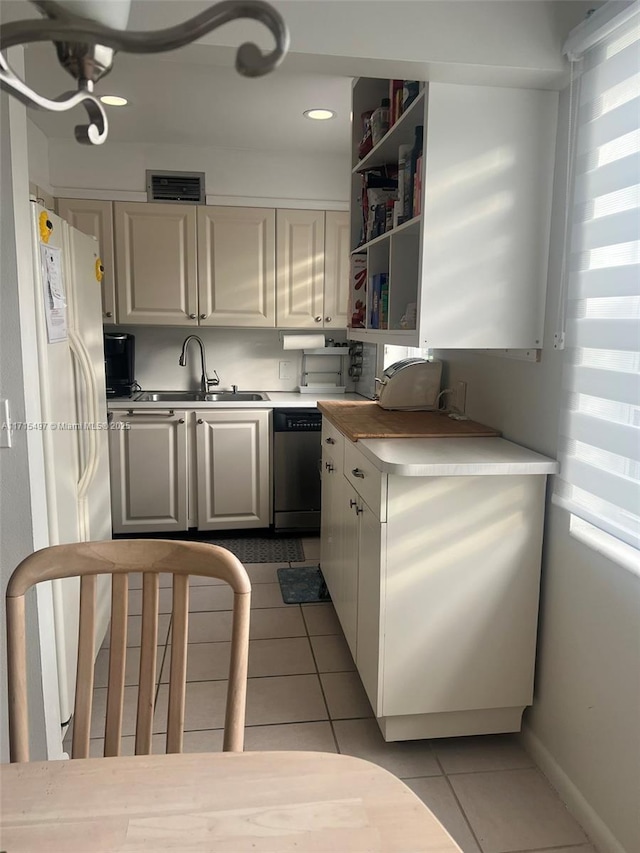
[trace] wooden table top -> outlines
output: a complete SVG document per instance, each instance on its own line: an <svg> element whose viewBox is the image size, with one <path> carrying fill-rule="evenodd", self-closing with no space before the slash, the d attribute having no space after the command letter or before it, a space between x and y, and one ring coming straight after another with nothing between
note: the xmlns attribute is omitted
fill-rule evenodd
<svg viewBox="0 0 640 853"><path fill-rule="evenodd" d="M462 853L432 813L404 783L377 765L353 757L334 754L294 751L163 755L25 763L0 766L1 802L1 848L9 853L108 853L162 851L233 853L268 851L273 853L329 851L333 853L352 851Z"/></svg>
<svg viewBox="0 0 640 853"><path fill-rule="evenodd" d="M500 432L492 428L470 420L458 420L450 418L447 413L420 411L416 412L384 410L374 401L351 402L341 401L319 401L317 405L319 410L348 438L352 441L369 438L426 438L449 437L492 437L499 436Z"/></svg>

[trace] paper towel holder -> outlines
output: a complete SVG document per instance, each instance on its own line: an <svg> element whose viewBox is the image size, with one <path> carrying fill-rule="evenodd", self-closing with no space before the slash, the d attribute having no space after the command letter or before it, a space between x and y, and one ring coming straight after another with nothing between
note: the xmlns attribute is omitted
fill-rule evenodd
<svg viewBox="0 0 640 853"><path fill-rule="evenodd" d="M285 329L281 330L278 330L278 338L284 349L286 339L297 340L303 341L304 339L315 338L317 339L322 338L324 342L323 347L326 347L326 337L323 333L310 330L290 330ZM292 347L292 349L297 349L302 350L309 347L302 342L299 347Z"/></svg>

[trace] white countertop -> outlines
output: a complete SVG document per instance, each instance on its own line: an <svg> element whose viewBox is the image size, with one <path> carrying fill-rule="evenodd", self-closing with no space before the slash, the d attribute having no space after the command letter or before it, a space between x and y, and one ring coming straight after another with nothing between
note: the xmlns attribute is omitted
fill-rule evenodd
<svg viewBox="0 0 640 853"><path fill-rule="evenodd" d="M383 473L405 476L452 476L487 475L549 474L558 472L558 463L554 460L501 438L488 437L470 438L455 437L451 438L424 438L365 439L357 441L356 446Z"/></svg>
<svg viewBox="0 0 640 853"><path fill-rule="evenodd" d="M263 391L269 399L257 401L219 402L168 401L158 402L137 402L131 399L113 398L107 400L107 410L147 409L151 411L156 410L165 410L169 408L182 410L201 409L260 409L287 408L315 408L318 401L363 401L368 399L356 393L326 394L310 394L295 392L279 392ZM151 391L160 389L150 389Z"/></svg>

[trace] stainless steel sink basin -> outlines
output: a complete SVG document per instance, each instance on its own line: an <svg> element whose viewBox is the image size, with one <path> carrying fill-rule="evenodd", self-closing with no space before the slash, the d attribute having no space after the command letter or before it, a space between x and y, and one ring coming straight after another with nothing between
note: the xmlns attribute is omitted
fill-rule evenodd
<svg viewBox="0 0 640 853"><path fill-rule="evenodd" d="M199 392L169 391L156 391L152 392L142 392L135 398L136 402L192 402L204 400L204 395Z"/></svg>
<svg viewBox="0 0 640 853"><path fill-rule="evenodd" d="M212 402L231 402L254 401L268 400L269 399L266 394L261 393L239 392L235 393L231 392L219 392L215 393L207 394L204 397L205 401Z"/></svg>
<svg viewBox="0 0 640 853"><path fill-rule="evenodd" d="M206 394L196 391L146 391L136 395L135 402L165 402L169 403L192 402L240 402L261 401L269 399L266 394L258 392L221 392Z"/></svg>

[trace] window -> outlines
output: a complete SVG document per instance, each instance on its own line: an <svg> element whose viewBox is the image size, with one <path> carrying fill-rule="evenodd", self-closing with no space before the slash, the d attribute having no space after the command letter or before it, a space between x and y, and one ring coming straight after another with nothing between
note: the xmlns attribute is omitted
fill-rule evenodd
<svg viewBox="0 0 640 853"><path fill-rule="evenodd" d="M634 1L613 17L613 4L605 4L571 35L567 44L573 61L571 147L561 327L557 336L565 345L560 451L561 468L553 498L578 518L638 550L640 543L640 4Z"/></svg>

